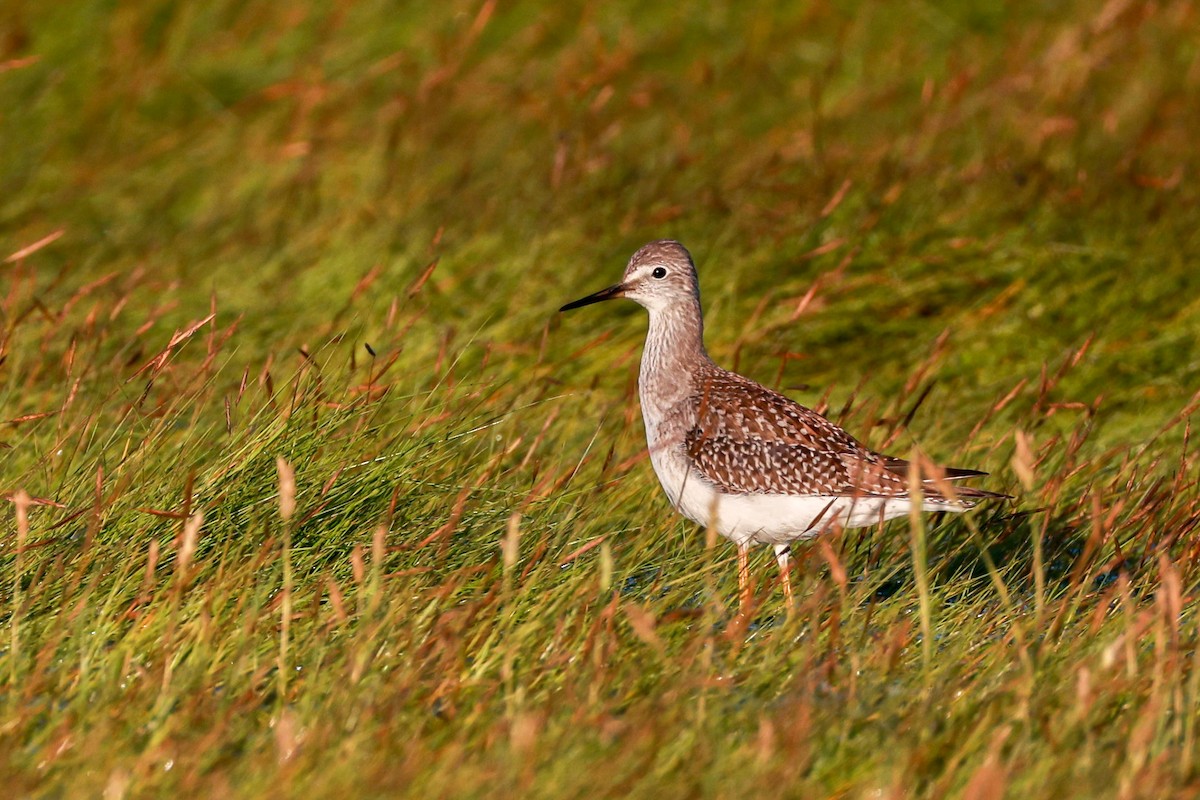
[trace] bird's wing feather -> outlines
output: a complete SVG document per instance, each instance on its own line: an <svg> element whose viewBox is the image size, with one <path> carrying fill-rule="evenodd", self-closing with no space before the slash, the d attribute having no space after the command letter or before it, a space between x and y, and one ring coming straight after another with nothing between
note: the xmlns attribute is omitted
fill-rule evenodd
<svg viewBox="0 0 1200 800"><path fill-rule="evenodd" d="M845 452L865 456L872 455L870 451L842 429L819 414L782 395L734 373L721 370L707 375L699 381L692 401L696 405L698 429L710 436L725 435L731 438L752 438L802 446L817 451Z"/></svg>
<svg viewBox="0 0 1200 800"><path fill-rule="evenodd" d="M925 481L936 480L955 481L986 476L990 473L978 470L948 467L938 467L942 474L935 477L925 477ZM897 457L887 456L884 459L885 468L898 475L907 476L911 466L911 462Z"/></svg>
<svg viewBox="0 0 1200 800"><path fill-rule="evenodd" d="M695 404L696 423L685 436L685 447L693 465L704 478L726 492L747 493L817 494L834 496L889 497L908 495L908 461L875 453L825 417L771 390L734 373L718 369L700 380L691 402ZM984 475L973 470L950 469L944 477L931 477L923 481L924 494L929 500L946 499L937 486L940 482ZM956 499L997 496L981 490L958 487L953 493Z"/></svg>
<svg viewBox="0 0 1200 800"><path fill-rule="evenodd" d="M904 480L869 462L852 460L841 454L778 441L755 439L735 439L722 435L707 437L694 428L685 438L685 446L692 465L702 477L725 492L741 494L782 494L838 496L900 496L908 493Z"/></svg>
<svg viewBox="0 0 1200 800"><path fill-rule="evenodd" d="M698 384L694 397L696 424L686 435L685 445L693 464L703 477L727 492L741 493L817 494L839 496L894 496L907 494L906 481L886 469L884 460L821 415L743 377L721 370L705 376Z"/></svg>

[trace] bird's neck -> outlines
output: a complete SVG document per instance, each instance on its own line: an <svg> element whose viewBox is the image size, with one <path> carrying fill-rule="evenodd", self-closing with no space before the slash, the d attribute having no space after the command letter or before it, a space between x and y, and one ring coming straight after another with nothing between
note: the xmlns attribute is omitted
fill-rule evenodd
<svg viewBox="0 0 1200 800"><path fill-rule="evenodd" d="M699 301L665 310L651 310L649 317L649 327L641 363L639 386L645 412L665 411L692 393L692 381L694 376L712 363L703 345L703 325Z"/></svg>

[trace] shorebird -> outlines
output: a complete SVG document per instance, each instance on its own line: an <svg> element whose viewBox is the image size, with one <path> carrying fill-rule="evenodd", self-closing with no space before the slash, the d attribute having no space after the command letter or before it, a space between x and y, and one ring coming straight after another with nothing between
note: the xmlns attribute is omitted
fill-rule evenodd
<svg viewBox="0 0 1200 800"><path fill-rule="evenodd" d="M717 366L708 355L703 342L703 322L696 269L690 253L677 241L661 240L647 244L631 256L621 282L560 307L561 312L620 297L635 301L649 311L649 325L640 367L639 393L651 464L672 506L687 519L711 528L737 545L740 605L744 613L751 607L747 555L751 544L773 545L788 609L794 604L788 571L790 544L836 529L867 526L910 513L917 502L921 511L966 511L983 499L1007 496L950 483L988 474L971 469L927 468L910 477L911 462L872 451L827 418L750 379ZM910 478L919 478L919 499L913 495Z"/></svg>

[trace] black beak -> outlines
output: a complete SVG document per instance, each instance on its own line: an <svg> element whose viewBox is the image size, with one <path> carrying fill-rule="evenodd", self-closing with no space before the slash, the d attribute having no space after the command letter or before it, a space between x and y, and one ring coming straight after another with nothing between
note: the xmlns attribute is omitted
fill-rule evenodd
<svg viewBox="0 0 1200 800"><path fill-rule="evenodd" d="M624 284L617 284L604 289L574 301L562 306L558 311L563 312L607 300L623 296L624 292L626 288Z"/></svg>

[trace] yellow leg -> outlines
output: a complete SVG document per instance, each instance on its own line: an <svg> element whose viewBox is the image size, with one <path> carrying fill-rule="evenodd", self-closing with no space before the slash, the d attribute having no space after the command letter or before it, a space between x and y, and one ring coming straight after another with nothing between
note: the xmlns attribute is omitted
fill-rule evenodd
<svg viewBox="0 0 1200 800"><path fill-rule="evenodd" d="M780 571L782 585L787 613L790 615L794 609L794 599L790 576L790 549L788 545L775 545L775 553Z"/></svg>

